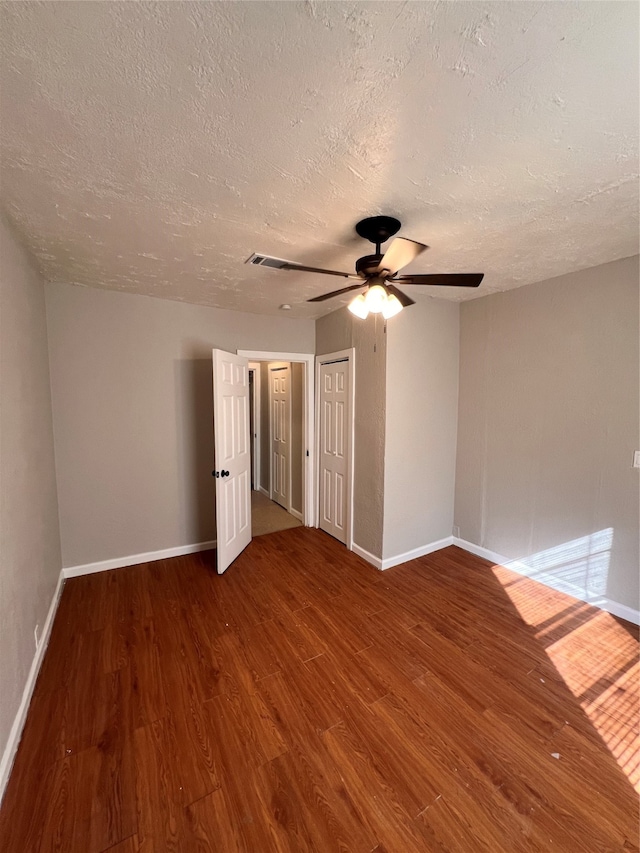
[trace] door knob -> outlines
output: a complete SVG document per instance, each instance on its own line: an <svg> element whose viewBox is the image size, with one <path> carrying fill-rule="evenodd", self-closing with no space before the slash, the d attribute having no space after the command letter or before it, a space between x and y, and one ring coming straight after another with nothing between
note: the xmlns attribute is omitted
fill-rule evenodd
<svg viewBox="0 0 640 853"><path fill-rule="evenodd" d="M227 470L222 470L221 475L221 477L229 476L230 472Z"/></svg>
<svg viewBox="0 0 640 853"><path fill-rule="evenodd" d="M212 471L212 476L218 478L219 476L219 472L215 470Z"/></svg>

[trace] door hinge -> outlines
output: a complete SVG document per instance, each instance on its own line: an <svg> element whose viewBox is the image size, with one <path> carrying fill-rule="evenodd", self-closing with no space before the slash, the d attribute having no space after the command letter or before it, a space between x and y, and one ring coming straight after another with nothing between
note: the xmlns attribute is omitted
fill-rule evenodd
<svg viewBox="0 0 640 853"><path fill-rule="evenodd" d="M306 450L306 456L309 457L309 452L310 451Z"/></svg>

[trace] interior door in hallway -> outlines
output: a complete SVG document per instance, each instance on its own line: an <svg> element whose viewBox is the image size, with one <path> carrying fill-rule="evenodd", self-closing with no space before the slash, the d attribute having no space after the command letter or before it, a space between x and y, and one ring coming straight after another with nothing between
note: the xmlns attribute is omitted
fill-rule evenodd
<svg viewBox="0 0 640 853"><path fill-rule="evenodd" d="M248 362L246 358L220 350L213 349L213 385L215 480L216 486L217 568L218 574L222 574L251 541L251 511L249 397Z"/></svg>
<svg viewBox="0 0 640 853"><path fill-rule="evenodd" d="M349 386L349 359L320 364L320 391L319 395L320 415L320 509L319 525L322 529L343 543L347 544L347 528L349 511L348 496L348 470L350 449L349 410L350 391Z"/></svg>
<svg viewBox="0 0 640 853"><path fill-rule="evenodd" d="M271 430L271 498L288 511L290 510L291 450L291 411L290 378L291 371L289 364L269 364L270 390Z"/></svg>

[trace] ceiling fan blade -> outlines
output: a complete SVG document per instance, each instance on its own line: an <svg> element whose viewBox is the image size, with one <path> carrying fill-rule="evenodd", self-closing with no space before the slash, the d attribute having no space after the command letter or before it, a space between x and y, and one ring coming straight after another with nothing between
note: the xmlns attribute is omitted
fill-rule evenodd
<svg viewBox="0 0 640 853"><path fill-rule="evenodd" d="M385 283L385 287L388 292L396 297L400 302L403 307L408 307L416 302L410 298L400 290L388 281Z"/></svg>
<svg viewBox="0 0 640 853"><path fill-rule="evenodd" d="M320 302L334 297L354 290L361 289L367 285L367 282L360 280L359 284L352 285L341 289L312 298L307 300L307 302Z"/></svg>
<svg viewBox="0 0 640 853"><path fill-rule="evenodd" d="M401 269L407 265L425 250L429 247L427 246L405 238L395 238L384 255L378 267L378 271L385 270L394 276Z"/></svg>
<svg viewBox="0 0 640 853"><path fill-rule="evenodd" d="M333 275L348 278L357 278L356 274L351 274L344 272L311 267L286 260L263 254L253 253L244 263L255 265L264 266L274 269L285 269L295 271L303 271Z"/></svg>
<svg viewBox="0 0 640 853"><path fill-rule="evenodd" d="M429 274L401 276L391 279L395 283L406 285L428 285L445 286L468 287L478 287L483 279L484 273L474 273L472 274Z"/></svg>
<svg viewBox="0 0 640 853"><path fill-rule="evenodd" d="M311 267L289 262L285 262L278 268L287 270L308 272L325 274L343 277L346 278L359 278L355 274L351 274L344 272Z"/></svg>

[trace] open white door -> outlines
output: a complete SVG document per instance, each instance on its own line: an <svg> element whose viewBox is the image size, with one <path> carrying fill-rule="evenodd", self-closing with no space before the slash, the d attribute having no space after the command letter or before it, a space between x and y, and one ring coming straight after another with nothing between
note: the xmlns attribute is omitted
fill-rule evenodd
<svg viewBox="0 0 640 853"><path fill-rule="evenodd" d="M217 570L221 575L251 541L251 499L248 359L225 351L213 349L213 399L216 494Z"/></svg>

